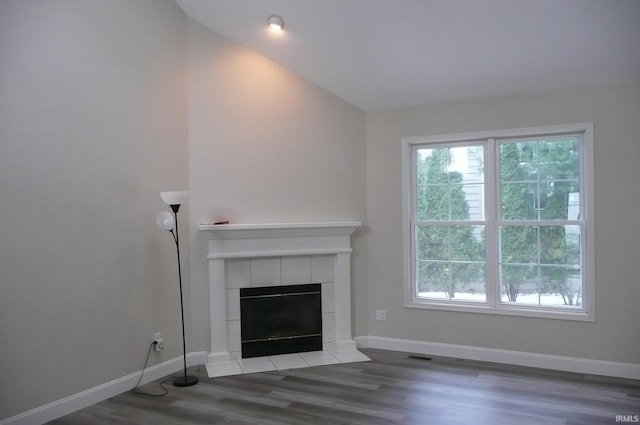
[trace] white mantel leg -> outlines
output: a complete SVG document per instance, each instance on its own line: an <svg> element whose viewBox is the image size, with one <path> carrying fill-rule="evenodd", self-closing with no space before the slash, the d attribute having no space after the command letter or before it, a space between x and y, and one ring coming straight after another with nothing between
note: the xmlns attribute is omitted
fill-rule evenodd
<svg viewBox="0 0 640 425"><path fill-rule="evenodd" d="M209 259L210 319L210 337L211 347L208 356L208 363L220 363L230 361L230 354L228 348L226 314L226 287L225 264L224 259Z"/></svg>
<svg viewBox="0 0 640 425"><path fill-rule="evenodd" d="M356 350L356 343L353 341L351 331L351 297L350 274L350 253L338 253L335 257L335 307L336 321L336 348L337 352L351 351Z"/></svg>

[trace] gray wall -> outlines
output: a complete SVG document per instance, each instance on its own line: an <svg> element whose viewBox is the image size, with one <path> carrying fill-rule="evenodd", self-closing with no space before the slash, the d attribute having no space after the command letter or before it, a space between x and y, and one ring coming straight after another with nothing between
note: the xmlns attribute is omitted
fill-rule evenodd
<svg viewBox="0 0 640 425"><path fill-rule="evenodd" d="M640 119L640 84L629 84L609 87L471 101L367 113L367 216L371 232L366 236L368 276L367 292L357 296L368 296L369 314L369 334L378 336L483 347L640 364L640 347L636 325L640 320L640 278L638 272L638 253L640 249L640 185ZM401 138L406 137L574 123L594 122L595 199L596 323L591 323L403 308L402 289L402 241ZM374 309L387 309L387 321L374 321Z"/></svg>
<svg viewBox="0 0 640 425"><path fill-rule="evenodd" d="M198 230L198 224L226 219L234 223L294 222L365 219L365 131L364 112L258 54L231 41L191 20L189 24L189 175L191 191L192 261L192 323L197 350L209 349L208 265L206 259L206 235ZM362 289L362 295L355 300L354 314L362 319L355 323L366 324L364 248L357 233L353 239L353 253L354 286Z"/></svg>
<svg viewBox="0 0 640 425"><path fill-rule="evenodd" d="M155 330L165 334L167 350L151 357L152 364L179 356L181 352L180 327L175 248L169 234L155 226L155 213L166 208L159 196L159 191L187 188L187 108L186 63L187 21L181 10L170 0L109 0L47 1L3 0L0 5L0 372L0 418L6 418L140 370ZM188 254L188 234L185 230L184 253Z"/></svg>

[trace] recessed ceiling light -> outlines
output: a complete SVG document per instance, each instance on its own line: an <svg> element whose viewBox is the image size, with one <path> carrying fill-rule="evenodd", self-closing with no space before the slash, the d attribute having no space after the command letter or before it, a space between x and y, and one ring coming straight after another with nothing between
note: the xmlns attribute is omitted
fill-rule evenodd
<svg viewBox="0 0 640 425"><path fill-rule="evenodd" d="M283 29L284 27L284 23L283 19L279 16L275 15L271 15L268 20L268 24L271 29L279 31Z"/></svg>

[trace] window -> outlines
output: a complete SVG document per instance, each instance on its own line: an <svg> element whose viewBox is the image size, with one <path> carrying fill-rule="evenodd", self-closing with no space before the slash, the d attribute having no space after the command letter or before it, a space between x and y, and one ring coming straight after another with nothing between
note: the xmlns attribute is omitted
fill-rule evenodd
<svg viewBox="0 0 640 425"><path fill-rule="evenodd" d="M592 124L572 125L407 139L403 141L405 220L406 301L408 307L418 307L585 320L594 320L592 190Z"/></svg>

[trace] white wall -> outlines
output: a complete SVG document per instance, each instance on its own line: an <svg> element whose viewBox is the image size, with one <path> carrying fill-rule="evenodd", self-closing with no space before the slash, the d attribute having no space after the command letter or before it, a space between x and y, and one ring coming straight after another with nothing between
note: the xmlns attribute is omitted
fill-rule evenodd
<svg viewBox="0 0 640 425"><path fill-rule="evenodd" d="M155 213L166 208L158 194L163 190L187 188L187 156L186 17L171 0L94 0L62 1L2 0L0 10L0 420L141 370L154 331L162 331L167 341L165 353L152 355L151 364L176 357L181 353L179 312L175 252L170 235L155 226ZM188 254L187 231L183 253Z"/></svg>
<svg viewBox="0 0 640 425"><path fill-rule="evenodd" d="M289 222L344 220L365 220L365 141L364 112L263 57L229 40L197 23L189 22L189 173L191 196L192 264L192 320L195 349L206 350L209 346L208 269L205 236L198 231L198 224L226 219L234 223ZM356 285L365 286L364 249L355 234L354 239L353 267ZM362 314L360 323L366 324L365 288L356 300L355 315ZM287 44L286 33L283 37L272 41Z"/></svg>
<svg viewBox="0 0 640 425"><path fill-rule="evenodd" d="M375 321L371 310L368 316L370 334L385 337L492 348L620 362L640 364L640 348L636 327L640 320L640 278L638 272L638 253L640 249L640 184L640 84L631 84L610 87L472 101L367 113L367 215L371 233L366 235L368 280L367 293L370 310L387 309L387 322ZM591 323L403 308L402 253L401 138L405 137L561 124L580 122L594 122L596 261L596 323Z"/></svg>

